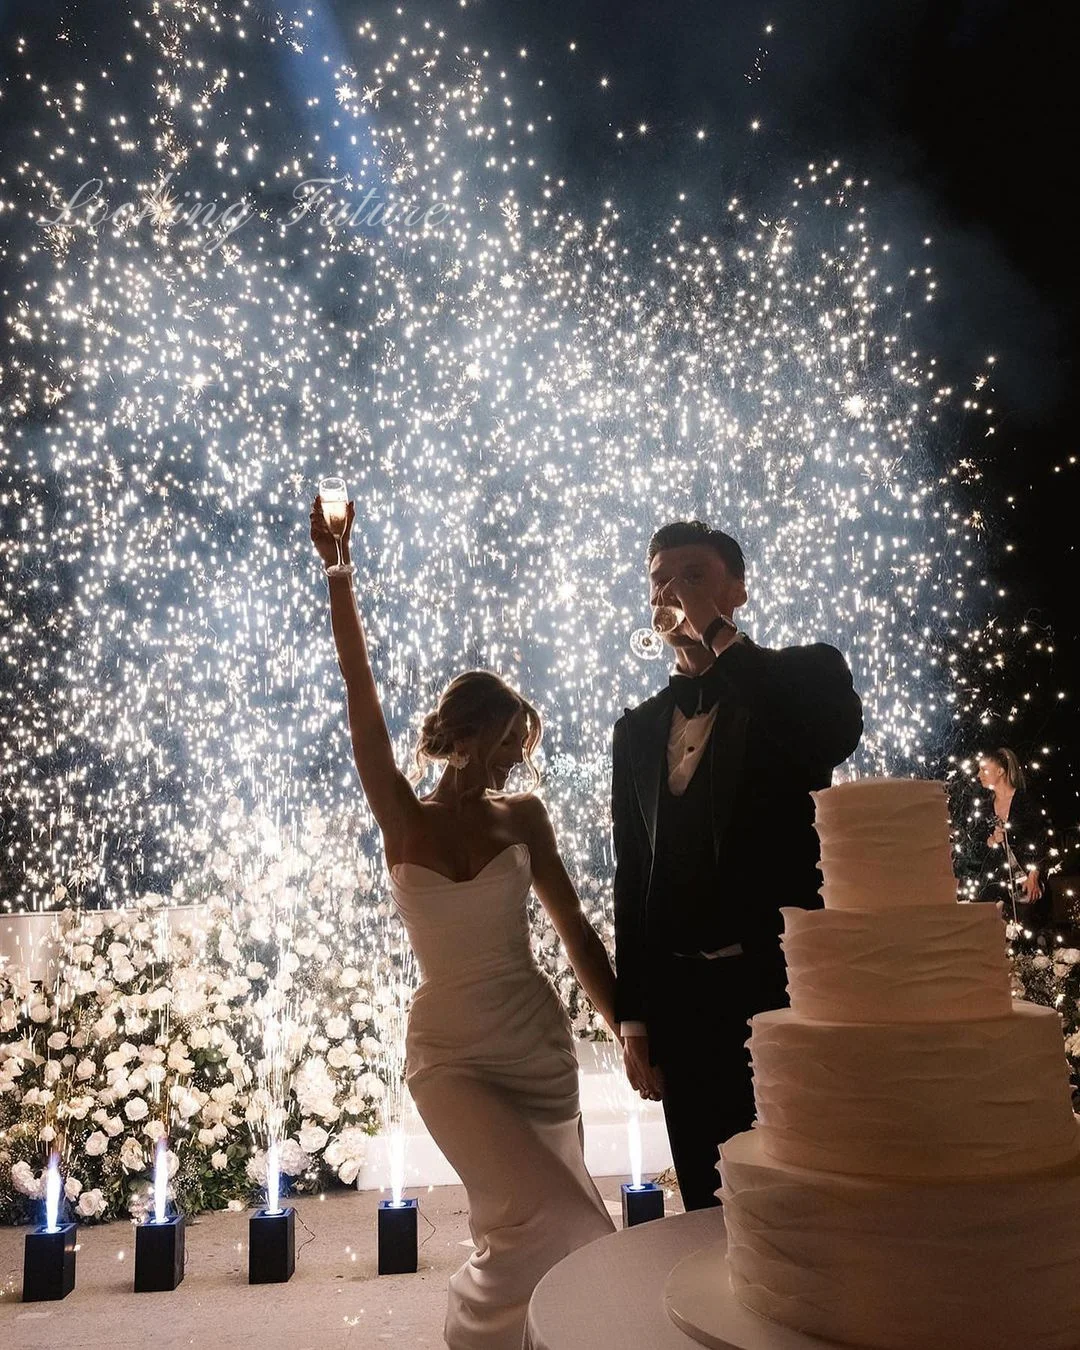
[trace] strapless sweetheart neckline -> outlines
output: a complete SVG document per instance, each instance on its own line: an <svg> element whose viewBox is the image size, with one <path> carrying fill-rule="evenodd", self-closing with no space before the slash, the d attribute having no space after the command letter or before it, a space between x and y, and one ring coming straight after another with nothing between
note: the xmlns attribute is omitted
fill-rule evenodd
<svg viewBox="0 0 1080 1350"><path fill-rule="evenodd" d="M472 884L480 879L492 866L509 852L522 849L527 857L530 853L527 845L519 842L511 844L502 849L496 854L472 877L459 880L448 877L444 874L434 869L421 864L406 862L396 864L389 870L392 878L403 868L425 872L450 886L459 886Z"/></svg>

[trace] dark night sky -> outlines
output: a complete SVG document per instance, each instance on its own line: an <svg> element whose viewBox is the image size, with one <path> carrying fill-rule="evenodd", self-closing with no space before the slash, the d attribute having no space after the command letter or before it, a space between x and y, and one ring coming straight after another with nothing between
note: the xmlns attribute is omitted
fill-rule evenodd
<svg viewBox="0 0 1080 1350"><path fill-rule="evenodd" d="M1075 281L1067 250L1072 230L1065 202L1072 162L1073 76L1066 6L1001 0L803 0L681 0L663 7L645 0L516 0L512 5L480 0L453 23L508 59L525 46L531 71L545 78L543 108L557 110L547 141L558 148L559 166L583 193L611 194L648 229L671 208L673 190L691 188L699 206L739 191L754 200L778 189L809 162L840 158L855 176L871 179L876 232L913 252L929 234L941 301L922 320L920 339L962 383L987 352L997 355L997 434L987 487L992 550L1010 569L999 577L1028 605L1049 610L1065 660L1077 625L1060 580L1076 570L1076 476L1073 410L1076 370ZM617 143L614 132L649 124L648 146L631 135ZM692 140L698 125L710 131L700 149ZM339 0L342 15L358 11Z"/></svg>

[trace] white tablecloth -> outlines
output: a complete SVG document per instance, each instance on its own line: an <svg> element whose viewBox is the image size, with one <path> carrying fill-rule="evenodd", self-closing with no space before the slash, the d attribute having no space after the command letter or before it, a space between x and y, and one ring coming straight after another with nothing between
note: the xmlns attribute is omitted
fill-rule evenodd
<svg viewBox="0 0 1080 1350"><path fill-rule="evenodd" d="M664 1308L664 1288L670 1272L681 1260L703 1247L723 1239L722 1209L714 1208L642 1224L594 1242L559 1263L537 1286L530 1304L524 1345L526 1350L693 1350L698 1344L674 1325Z"/></svg>

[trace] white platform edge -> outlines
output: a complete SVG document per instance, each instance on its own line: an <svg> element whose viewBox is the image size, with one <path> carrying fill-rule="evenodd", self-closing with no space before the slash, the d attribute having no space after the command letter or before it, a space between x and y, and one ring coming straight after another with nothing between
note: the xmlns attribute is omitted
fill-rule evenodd
<svg viewBox="0 0 1080 1350"><path fill-rule="evenodd" d="M726 1238L694 1253L675 1266L667 1280L664 1295L665 1309L672 1322L683 1332L711 1350L852 1350L851 1346L843 1346L801 1333L759 1317L738 1303L731 1288L727 1267Z"/></svg>
<svg viewBox="0 0 1080 1350"><path fill-rule="evenodd" d="M632 1172L630 1153L630 1112L636 1112L641 1143L642 1174L649 1179L672 1166L662 1106L638 1100L626 1081L615 1046L578 1040L579 1082L587 1169L593 1177L629 1176ZM406 1124L406 1190L430 1186L459 1184L459 1178L431 1138L410 1101ZM363 1190L386 1188L390 1174L389 1135L381 1134L373 1137L356 1183Z"/></svg>

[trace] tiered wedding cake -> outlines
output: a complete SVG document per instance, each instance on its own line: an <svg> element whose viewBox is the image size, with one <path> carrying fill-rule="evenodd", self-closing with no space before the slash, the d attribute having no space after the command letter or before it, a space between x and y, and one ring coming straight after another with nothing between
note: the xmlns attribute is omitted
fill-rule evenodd
<svg viewBox="0 0 1080 1350"><path fill-rule="evenodd" d="M783 910L791 1008L754 1017L751 1040L758 1119L756 1127L723 1144L721 1167L730 1277L739 1302L766 1318L823 1338L878 1350L1076 1350L1080 1345L1080 1130L1071 1108L1059 1015L1052 1009L1012 1003L997 907L957 904L950 860L946 796L941 783L871 779L815 793L824 879L822 911Z"/></svg>

